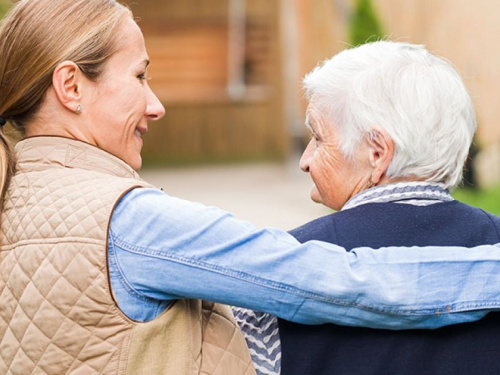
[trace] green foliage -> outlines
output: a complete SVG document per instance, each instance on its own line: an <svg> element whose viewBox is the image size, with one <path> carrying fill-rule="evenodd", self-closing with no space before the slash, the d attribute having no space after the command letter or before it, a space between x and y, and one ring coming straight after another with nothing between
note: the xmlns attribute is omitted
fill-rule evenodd
<svg viewBox="0 0 500 375"><path fill-rule="evenodd" d="M354 12L351 19L349 30L349 41L352 46L356 46L372 41L383 39L384 35L381 24L374 9L370 0L357 0L356 3Z"/></svg>
<svg viewBox="0 0 500 375"><path fill-rule="evenodd" d="M484 189L480 189L462 188L458 189L452 193L455 199L463 202L473 206L479 207L487 211L500 216L500 186Z"/></svg>
<svg viewBox="0 0 500 375"><path fill-rule="evenodd" d="M5 14L10 7L10 3L6 0L0 0L0 19L2 19Z"/></svg>

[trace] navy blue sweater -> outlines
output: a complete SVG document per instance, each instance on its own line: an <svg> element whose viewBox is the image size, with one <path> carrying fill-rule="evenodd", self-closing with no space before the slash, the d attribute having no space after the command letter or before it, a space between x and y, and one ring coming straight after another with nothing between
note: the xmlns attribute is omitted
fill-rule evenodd
<svg viewBox="0 0 500 375"><path fill-rule="evenodd" d="M500 313L490 313L483 319L477 322L446 327L435 330L416 330L396 331L337 326L338 325L306 326L279 320L282 351L282 375L306 375L336 374L353 375L378 374L382 375L401 374L457 375L464 374L500 374ZM473 207L468 206L457 201L452 201L423 207L394 203L372 203L336 213L313 221L290 232L301 242L314 239L334 243L344 247L348 250L362 246L377 248L385 246L402 246L453 245L471 247L484 244L500 243L500 218Z"/></svg>

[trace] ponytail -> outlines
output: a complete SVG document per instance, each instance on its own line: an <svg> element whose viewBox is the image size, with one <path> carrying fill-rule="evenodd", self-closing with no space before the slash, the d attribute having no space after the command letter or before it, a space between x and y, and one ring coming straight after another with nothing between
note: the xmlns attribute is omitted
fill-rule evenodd
<svg viewBox="0 0 500 375"><path fill-rule="evenodd" d="M4 198L11 179L15 171L16 160L15 155L9 141L3 131L4 127L3 124L0 129L0 209L3 208Z"/></svg>

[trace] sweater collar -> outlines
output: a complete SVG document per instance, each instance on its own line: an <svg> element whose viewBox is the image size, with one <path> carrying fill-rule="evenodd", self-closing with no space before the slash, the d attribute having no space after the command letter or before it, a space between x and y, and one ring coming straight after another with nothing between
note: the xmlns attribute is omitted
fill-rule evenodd
<svg viewBox="0 0 500 375"><path fill-rule="evenodd" d="M57 165L68 168L73 168L97 171L121 177L128 178L140 179L138 173L131 168L127 163L113 155L97 147L81 141L73 139L55 136L40 136L34 137L26 138L18 142L14 149L17 156L17 160L18 168L22 170L36 168L42 168Z"/></svg>
<svg viewBox="0 0 500 375"><path fill-rule="evenodd" d="M454 200L449 191L440 183L434 183L418 181L412 182L403 182L392 184L377 186L361 192L354 196L343 206L342 210L353 208L368 203L386 203L390 202L401 203L405 203L415 205L426 205Z"/></svg>

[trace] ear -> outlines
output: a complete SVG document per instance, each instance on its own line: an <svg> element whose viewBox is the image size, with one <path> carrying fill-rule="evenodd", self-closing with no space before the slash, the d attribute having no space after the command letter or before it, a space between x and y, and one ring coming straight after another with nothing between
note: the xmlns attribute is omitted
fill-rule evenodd
<svg viewBox="0 0 500 375"><path fill-rule="evenodd" d="M81 100L82 92L82 81L81 83L82 74L77 65L71 61L62 61L56 68L53 73L52 82L55 93L60 103L65 107L72 112L76 112Z"/></svg>
<svg viewBox="0 0 500 375"><path fill-rule="evenodd" d="M386 130L380 127L374 127L368 132L369 159L372 169L371 182L375 185L379 183L383 178L391 162L394 155L394 142Z"/></svg>

